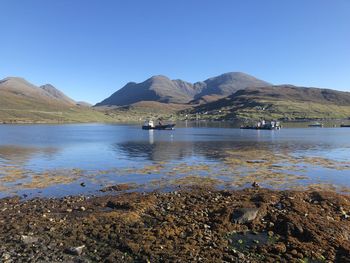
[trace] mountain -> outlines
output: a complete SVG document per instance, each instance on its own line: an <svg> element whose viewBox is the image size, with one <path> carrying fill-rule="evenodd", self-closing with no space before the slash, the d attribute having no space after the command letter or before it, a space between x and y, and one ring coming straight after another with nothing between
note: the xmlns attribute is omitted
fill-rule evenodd
<svg viewBox="0 0 350 263"><path fill-rule="evenodd" d="M51 96L60 101L63 103L72 104L70 105L75 105L76 103L76 102L67 96L62 92L50 84L46 84L39 87L44 90L51 95Z"/></svg>
<svg viewBox="0 0 350 263"><path fill-rule="evenodd" d="M46 85L41 88L34 85L22 78L14 77L11 77L0 80L0 99L2 108L7 107L13 107L15 106L20 108L24 107L29 104L39 108L43 106L62 106L64 107L71 106L73 101L50 85ZM59 95L63 96L63 100Z"/></svg>
<svg viewBox="0 0 350 263"><path fill-rule="evenodd" d="M195 103L205 102L215 100L231 94L238 90L250 87L259 87L269 85L269 83L243 73L237 72L232 72L230 73L226 73L216 77L210 78L201 82L197 82L193 84L182 80L171 80L167 77L162 75L154 76L141 83L130 82L106 99L95 105L98 106L121 106L143 101L154 101L166 103L172 103L185 104L190 102Z"/></svg>
<svg viewBox="0 0 350 263"><path fill-rule="evenodd" d="M34 85L22 78L14 77L8 77L0 81L0 122L68 122L73 121L77 122L92 121L96 121L109 119L103 113L77 106L76 102L51 85L47 84L40 87Z"/></svg>
<svg viewBox="0 0 350 263"><path fill-rule="evenodd" d="M228 73L193 84L180 80L171 80L164 76L154 76L141 83L131 82L95 107L91 107L83 102L76 102L52 85L35 86L22 78L11 77L0 80L0 122L8 123L25 122L31 123L42 122L88 122L139 121L147 118L172 117L184 119L212 119L216 120L279 119L285 120L300 119L341 119L350 117L350 93L333 90L287 85L274 86L266 82L245 74L237 73Z"/></svg>
<svg viewBox="0 0 350 263"><path fill-rule="evenodd" d="M232 73L227 73L208 79L203 82L198 82L193 85L198 88L196 89L202 91L195 95L195 100L205 96L226 96L230 95L239 90L247 88L254 88L268 86L272 84L256 78L247 74L239 72L230 72Z"/></svg>
<svg viewBox="0 0 350 263"><path fill-rule="evenodd" d="M113 94L108 98L97 104L95 106L115 105L119 106L132 104L137 102L144 101L154 101L168 103L186 103L191 100L196 92L193 87L193 85L187 82L180 80L171 80L165 76L159 75L158 76L154 76L141 83L130 82L122 88Z"/></svg>
<svg viewBox="0 0 350 263"><path fill-rule="evenodd" d="M208 118L221 119L257 119L261 118L270 119L319 119L348 118L350 115L350 93L327 89L300 87L289 85L279 85L277 86L270 86L255 88L248 88L240 90L233 94L220 100L197 106L182 113L187 114L200 114Z"/></svg>

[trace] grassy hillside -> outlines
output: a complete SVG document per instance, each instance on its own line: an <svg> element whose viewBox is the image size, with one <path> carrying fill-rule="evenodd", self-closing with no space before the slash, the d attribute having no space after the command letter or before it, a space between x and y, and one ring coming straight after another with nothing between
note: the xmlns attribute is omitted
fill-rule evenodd
<svg viewBox="0 0 350 263"><path fill-rule="evenodd" d="M151 101L143 101L126 106L118 107L95 107L95 109L105 113L108 116L112 118L117 121L126 122L136 122L143 121L146 119L156 119L161 118L174 120L178 118L177 112L185 110L191 108L191 105L181 104L173 104L163 103Z"/></svg>
<svg viewBox="0 0 350 263"><path fill-rule="evenodd" d="M0 98L0 122L7 123L40 123L42 122L46 123L69 122L111 122L115 120L111 117L102 112L86 107L81 107L73 105L69 106L56 103L37 100L33 98L22 98L2 91Z"/></svg>
<svg viewBox="0 0 350 263"><path fill-rule="evenodd" d="M42 105L33 105L33 108L6 108L0 107L0 123L50 123L73 122L112 122L115 120L110 116L106 115L104 112L100 112L92 109L80 107L64 108L54 108L50 106L46 107ZM1 98L0 100L0 106L1 104Z"/></svg>
<svg viewBox="0 0 350 263"><path fill-rule="evenodd" d="M125 106L112 106L90 107L83 105L79 105L54 87L50 85L38 87L20 78L8 78L0 81L0 123L53 123L76 122L139 122L149 118L155 119L159 118L170 119L197 119L227 120L246 119L280 119L284 120L307 119L342 119L350 117L350 93L324 89L297 87L288 85L260 87L252 87L240 90L230 96L219 99L219 96L215 96L215 102L210 94L188 104L168 103L153 101L141 101Z"/></svg>
<svg viewBox="0 0 350 263"><path fill-rule="evenodd" d="M179 110L183 110L186 106L178 104L167 104L156 102L139 102L128 106L120 107L91 108L85 105L79 105L51 85L46 85L38 87L21 78L11 77L0 81L0 123L54 123L77 122L122 122L139 121L148 118L169 118Z"/></svg>
<svg viewBox="0 0 350 263"><path fill-rule="evenodd" d="M246 119L281 119L285 120L306 119L341 119L350 117L350 93L324 89L297 87L286 85L275 86L260 88L252 88L239 91L232 95L223 99L213 102L195 107L193 109L180 112L182 117L187 113L191 119L199 115L199 119L215 119L219 120Z"/></svg>
<svg viewBox="0 0 350 263"><path fill-rule="evenodd" d="M0 123L46 123L69 122L103 122L114 121L111 117L102 112L97 111L91 108L78 106L66 99L62 100L54 96L45 90L35 86L20 78L9 78L0 82Z"/></svg>

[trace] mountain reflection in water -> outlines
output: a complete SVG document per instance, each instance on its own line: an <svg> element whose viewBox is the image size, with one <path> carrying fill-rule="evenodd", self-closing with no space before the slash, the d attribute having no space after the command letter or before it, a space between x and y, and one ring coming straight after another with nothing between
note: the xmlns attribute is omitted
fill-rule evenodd
<svg viewBox="0 0 350 263"><path fill-rule="evenodd" d="M167 176L177 177L182 176L211 176L215 179L236 180L243 176L249 176L240 184L258 177L262 180L269 180L275 176L302 176L297 178L309 178L298 181L302 184L326 183L332 185L350 186L350 141L347 129L334 128L316 129L302 128L284 129L277 131L242 130L222 124L217 127L213 123L205 127L193 127L180 124L173 131L144 131L137 125L78 124L56 125L0 125L0 192L15 186L19 188L23 185L34 188L39 183L44 188L43 180L54 182L45 192L52 193L78 193L89 190L94 190L106 183L128 182L145 184L154 180L167 180ZM83 190L79 181L84 181L87 186Z"/></svg>

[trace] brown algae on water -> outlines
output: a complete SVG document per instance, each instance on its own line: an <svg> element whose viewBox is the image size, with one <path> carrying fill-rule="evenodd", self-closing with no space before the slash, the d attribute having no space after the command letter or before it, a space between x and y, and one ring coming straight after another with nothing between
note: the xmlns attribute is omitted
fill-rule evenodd
<svg viewBox="0 0 350 263"><path fill-rule="evenodd" d="M224 157L222 162L200 162L188 163L184 161L175 163L157 162L148 165L133 167L125 167L93 171L89 171L78 169L59 169L40 171L33 171L22 166L13 164L0 165L0 188L2 192L15 191L26 189L39 189L56 185L71 184L80 180L89 181L95 184L104 185L114 185L116 179L133 175L145 176L145 181L141 184L136 179L127 182L147 186L161 186L192 185L196 184L203 185L214 185L237 188L248 186L253 182L277 189L296 188L303 188L307 181L310 186L319 189L322 183L311 180L307 170L311 167L317 167L321 169L326 169L344 171L350 170L350 162L333 160L319 157L295 156L284 149L275 152L265 149L239 148L221 153ZM338 189L340 188L328 185L326 189ZM348 190L343 187L342 193ZM149 175L153 178L147 179ZM159 177L155 180L154 176Z"/></svg>

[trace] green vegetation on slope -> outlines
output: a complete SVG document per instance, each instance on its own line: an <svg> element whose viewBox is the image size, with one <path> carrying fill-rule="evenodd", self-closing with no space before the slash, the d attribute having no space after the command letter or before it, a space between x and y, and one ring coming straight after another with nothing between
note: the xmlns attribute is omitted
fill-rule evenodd
<svg viewBox="0 0 350 263"><path fill-rule="evenodd" d="M44 110L32 110L4 109L0 109L0 121L4 123L54 123L77 122L111 122L116 121L111 117L102 112L97 111L92 109L80 108L75 107L73 108L54 111Z"/></svg>
<svg viewBox="0 0 350 263"><path fill-rule="evenodd" d="M251 119L255 120L264 118L268 120L271 119L294 120L299 119L342 119L350 117L350 93L323 89L297 87L284 85L285 86L276 86L253 89L248 89L239 91L232 95L223 99L213 102L195 107L191 110L181 111L180 116L184 117L187 113L188 118L213 119L218 120Z"/></svg>
<svg viewBox="0 0 350 263"><path fill-rule="evenodd" d="M227 117L231 116L231 117L235 116L240 119L283 119L287 120L308 119L344 119L350 117L350 106L339 106L332 104L326 104L314 103L310 102L278 101L260 101L266 107L264 111L260 108L252 108L250 107L239 109L235 114L229 113Z"/></svg>
<svg viewBox="0 0 350 263"><path fill-rule="evenodd" d="M162 103L151 101L144 101L126 106L118 107L96 107L99 111L103 111L108 116L112 118L116 121L123 122L136 122L143 121L147 119L151 119L155 120L159 118L162 118L166 120L173 120L178 119L177 112L184 110L192 106L183 104L176 104Z"/></svg>
<svg viewBox="0 0 350 263"><path fill-rule="evenodd" d="M4 80L0 81L0 122L5 123L47 123L70 122L103 122L114 121L111 117L102 112L97 111L88 107L84 107L75 105L73 99L71 102L66 99L57 98L45 90L35 86L20 78L9 78Z"/></svg>
<svg viewBox="0 0 350 263"><path fill-rule="evenodd" d="M0 123L53 123L76 122L139 122L149 118L156 119L160 118L169 119L201 119L216 120L277 119L286 120L309 119L339 119L350 118L350 93L326 89L297 87L289 85L258 87L253 87L242 89L227 97L213 101L212 99L221 97L208 95L192 102L205 103L201 105L184 104L154 101L141 101L125 106L108 105L96 107L80 106L54 87L48 84L40 87L34 85L21 78L7 78L0 81ZM212 80L224 87L230 87L240 79L234 78L238 73L222 75ZM189 87L181 86L179 81L173 81L189 92L193 92ZM157 82L157 87L163 90L161 84Z"/></svg>

